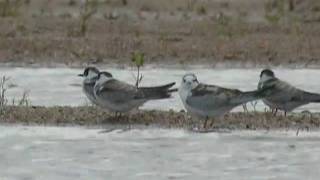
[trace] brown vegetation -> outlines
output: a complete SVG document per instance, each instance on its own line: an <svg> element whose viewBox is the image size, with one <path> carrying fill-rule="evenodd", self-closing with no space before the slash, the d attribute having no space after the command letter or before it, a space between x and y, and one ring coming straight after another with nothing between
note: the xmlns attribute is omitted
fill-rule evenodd
<svg viewBox="0 0 320 180"><path fill-rule="evenodd" d="M299 0L272 0L258 1L254 0L226 1L162 0L133 0L129 1L119 0L86 0L87 5L82 5L81 1L45 0L17 0L0 2L0 62L4 63L25 64L31 64L35 63L44 65L61 63L66 65L79 66L90 63L125 64L130 63L131 52L140 51L146 54L146 63L157 64L199 64L204 63L214 66L221 63L264 65L297 65L310 66L319 64L320 50L320 3L316 0L305 1Z"/></svg>
<svg viewBox="0 0 320 180"><path fill-rule="evenodd" d="M98 108L89 106L85 107L62 107L10 106L5 108L6 109L4 114L0 114L1 123L19 123L29 125L56 125L60 126L71 125L83 125L87 126L109 124L122 124L126 125L130 124L139 125L149 125L167 128L183 128L188 129L194 126L202 126L203 121L193 118L188 117L184 112L177 112L171 111L167 112L161 111L140 111L123 115L120 119L116 119L111 113L108 113ZM220 129L248 129L252 130L261 129L277 129L320 128L320 114L291 114L286 117L282 115L274 116L268 112L266 113L231 113L220 119L210 119L208 125L210 124L211 128Z"/></svg>

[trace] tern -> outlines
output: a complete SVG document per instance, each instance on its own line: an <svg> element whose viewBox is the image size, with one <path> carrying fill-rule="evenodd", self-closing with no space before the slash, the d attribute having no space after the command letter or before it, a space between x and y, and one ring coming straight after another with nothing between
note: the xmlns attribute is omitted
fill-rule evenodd
<svg viewBox="0 0 320 180"><path fill-rule="evenodd" d="M183 76L181 84L179 88L179 94L182 101L187 111L192 115L199 117L205 118L204 128L206 127L207 121L209 117L218 118L222 116L230 111L237 106L247 103L247 102L256 100L261 98L264 96L264 92L259 90L244 92L237 89L231 89L220 87L220 86L204 84L199 82L195 74L190 73Z"/></svg>
<svg viewBox="0 0 320 180"><path fill-rule="evenodd" d="M282 110L286 113L291 111L300 106L305 105L309 103L319 103L320 101L320 94L308 92L297 88L293 86L288 83L277 78L272 70L268 69L265 69L261 71L260 75L260 79L258 85L258 89L268 88L270 92L269 95L264 98L263 99L264 104L265 104L271 108L276 110L275 113L276 115L277 109Z"/></svg>
<svg viewBox="0 0 320 180"><path fill-rule="evenodd" d="M96 105L100 106L96 99L95 95L94 94L94 86L98 78L99 71L97 68L93 67L86 67L84 70L83 74L81 74L77 75L83 77L82 88L83 91L86 96L90 101L91 102Z"/></svg>
<svg viewBox="0 0 320 180"><path fill-rule="evenodd" d="M129 111L142 105L146 102L150 100L165 99L171 97L171 93L177 91L177 89L170 88L176 84L173 82L165 85L152 87L137 87L113 78L112 74L105 72L100 72L98 75L98 79L95 84L94 89L94 94L99 104L102 104L103 107L105 107L111 111L118 113L124 113Z"/></svg>

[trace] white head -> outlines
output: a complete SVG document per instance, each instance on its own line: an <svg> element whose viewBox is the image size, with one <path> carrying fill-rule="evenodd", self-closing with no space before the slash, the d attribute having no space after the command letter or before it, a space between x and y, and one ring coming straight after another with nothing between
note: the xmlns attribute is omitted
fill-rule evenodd
<svg viewBox="0 0 320 180"><path fill-rule="evenodd" d="M96 83L100 84L108 81L112 79L113 79L112 74L108 72L103 71L105 72L100 72L98 75L98 81L97 79Z"/></svg>
<svg viewBox="0 0 320 180"><path fill-rule="evenodd" d="M99 71L97 68L93 67L86 67L83 73L84 74L81 74L77 75L83 77L85 81L96 81L98 77Z"/></svg>
<svg viewBox="0 0 320 180"><path fill-rule="evenodd" d="M270 79L274 79L275 77L274 72L272 70L268 69L265 69L261 71L260 76L260 82L264 82Z"/></svg>
<svg viewBox="0 0 320 180"><path fill-rule="evenodd" d="M182 88L186 89L191 90L198 86L199 84L199 83L195 74L191 73L187 73L189 74L185 74L182 79L181 86Z"/></svg>

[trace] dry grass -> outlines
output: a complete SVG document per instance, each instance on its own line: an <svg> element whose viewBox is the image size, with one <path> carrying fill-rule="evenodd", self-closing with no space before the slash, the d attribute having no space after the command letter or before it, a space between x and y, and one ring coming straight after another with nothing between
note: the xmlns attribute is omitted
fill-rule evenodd
<svg viewBox="0 0 320 180"><path fill-rule="evenodd" d="M98 108L94 107L52 107L48 108L42 107L12 106L8 106L5 113L0 118L2 123L15 123L43 125L56 125L60 126L71 125L84 125L89 126L93 125L114 124L126 124L130 123L138 125L154 125L166 128L184 128L188 129L192 126L202 124L203 122L196 119L191 119L184 114L186 113L169 111L170 112L158 111L141 111L128 114L117 120L112 114L105 112ZM269 113L231 113L220 119L211 119L208 124L214 128L243 129L248 129L252 130L261 129L295 129L303 127L304 128L318 129L320 126L320 114L293 114L286 117L280 115L275 117Z"/></svg>
<svg viewBox="0 0 320 180"><path fill-rule="evenodd" d="M146 54L146 63L177 64L204 63L214 66L221 63L264 65L284 65L299 64L304 66L319 65L320 49L320 6L318 1L296 2L294 9L289 11L284 7L280 13L276 4L274 8L271 0L262 1L246 0L224 2L220 1L168 0L159 1L151 0L134 0L125 2L118 0L99 1L96 13L85 22L86 36L74 36L75 30L79 29L79 23L81 19L81 4L77 1L69 2L60 0L44 2L39 0L33 0L29 4L20 6L18 16L0 18L0 62L23 64L31 64L36 63L45 64L64 64L72 66L77 66L90 63L123 64L129 64L131 52L140 51ZM272 9L276 9L277 22L264 17L269 13L270 17L274 16ZM266 12L266 2L268 2L271 9Z"/></svg>

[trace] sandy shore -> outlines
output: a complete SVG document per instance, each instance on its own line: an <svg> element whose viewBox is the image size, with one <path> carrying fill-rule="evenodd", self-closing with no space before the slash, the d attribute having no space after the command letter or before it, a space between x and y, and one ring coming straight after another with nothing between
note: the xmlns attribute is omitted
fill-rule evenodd
<svg viewBox="0 0 320 180"><path fill-rule="evenodd" d="M164 111L142 111L132 112L124 115L119 119L115 119L113 115L98 108L89 106L83 107L41 107L37 106L29 107L20 107L12 106L6 108L0 117L2 123L32 125L43 125L66 126L78 125L85 126L97 126L106 124L121 125L128 125L128 123L135 125L156 126L166 128L183 128L188 129L192 127L201 125L204 122L188 116L184 112ZM261 129L296 129L300 128L315 129L320 127L320 113L294 113L290 114L286 117L280 114L274 116L269 112L264 113L260 112L250 112L248 113L231 113L226 115L220 119L210 119L208 122L209 128L244 129L254 130Z"/></svg>

